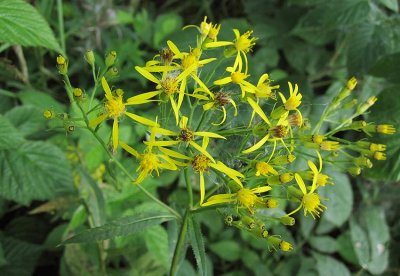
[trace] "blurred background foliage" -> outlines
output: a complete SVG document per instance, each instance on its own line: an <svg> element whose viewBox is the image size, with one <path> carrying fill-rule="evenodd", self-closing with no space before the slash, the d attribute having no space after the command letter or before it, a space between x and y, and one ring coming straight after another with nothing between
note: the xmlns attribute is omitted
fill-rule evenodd
<svg viewBox="0 0 400 276"><path fill-rule="evenodd" d="M153 226L142 232L105 241L106 253L95 243L79 244L57 247L64 238L87 228L102 225L110 220L158 208L109 163L106 155L86 130L77 128L72 133L43 119L42 110L52 108L59 112L68 110L68 100L55 66L55 58L60 52L69 58L69 74L72 82L87 90L92 87L91 70L82 57L87 49L94 49L98 63L106 53L114 49L118 54L119 77L114 80L129 95L151 88L133 68L152 58L169 38L184 49L194 44L195 29L181 30L184 25L200 23L205 15L213 22L222 23L219 40L233 39L232 27L244 31L251 29L258 40L249 63L254 82L265 71L284 88L287 80L298 83L304 96L303 107L311 122L316 121L325 105L343 85L348 77L355 75L360 81L353 98L363 100L372 95L378 95L379 100L368 116L369 121L386 122L398 128L400 120L400 30L399 2L395 0L270 0L250 0L242 1L214 0L162 1L116 0L28 1L32 6L23 1L0 1L0 160L0 275L41 275L45 273L65 275L98 275L106 269L109 275L160 275L167 274L176 242L178 225L175 221ZM270 252L249 234L225 227L222 218L214 212L205 212L198 215L206 246L207 260L207 275L398 275L400 270L400 191L400 132L375 141L388 144L388 160L377 164L356 180L332 168L330 174L337 185L326 192L328 209L319 222L300 215L297 225L289 231L279 225L273 226L295 245L295 250L286 254ZM177 210L187 202L182 177L175 172L167 172L160 178L149 178L142 185ZM138 143L145 136L145 129L139 126L133 129L122 123L120 135L132 144ZM193 252L189 249L180 266L179 275L196 275L196 263ZM111 126L103 125L98 132L107 141ZM137 165L122 155L120 160L134 171ZM158 108L154 105L141 112L154 114Z"/></svg>

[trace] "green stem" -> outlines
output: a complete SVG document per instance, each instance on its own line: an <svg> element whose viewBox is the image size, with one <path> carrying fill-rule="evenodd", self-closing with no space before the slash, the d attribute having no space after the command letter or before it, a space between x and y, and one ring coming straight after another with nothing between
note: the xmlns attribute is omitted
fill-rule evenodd
<svg viewBox="0 0 400 276"><path fill-rule="evenodd" d="M135 180L130 174L126 168L116 159L108 149L105 143L104 142L93 129L89 127L89 120L86 114L81 105L77 102L76 102L78 107L80 110L82 114L88 130L91 132L96 139L102 146L104 150L105 150L109 157L122 171L131 181ZM138 188L143 192L152 200L164 208L177 217L177 219L181 219L181 218L180 214L154 196L148 191L143 187L141 185L137 185ZM72 89L68 76L65 76L67 87L68 85L67 90Z"/></svg>
<svg viewBox="0 0 400 276"><path fill-rule="evenodd" d="M189 169L187 168L184 169L184 174L186 185L187 190L188 194L188 205L189 209L191 209L193 205L193 193L191 183L189 176Z"/></svg>
<svg viewBox="0 0 400 276"><path fill-rule="evenodd" d="M65 42L64 25L63 14L62 0L57 0L57 11L58 15L59 31L61 46L62 50L65 54L66 51Z"/></svg>
<svg viewBox="0 0 400 276"><path fill-rule="evenodd" d="M92 103L94 99L94 97L96 93L98 85L98 80L95 73L95 66L94 64L90 67L92 67L92 72L93 78L95 85L92 92L90 100L88 109L90 110Z"/></svg>
<svg viewBox="0 0 400 276"><path fill-rule="evenodd" d="M178 239L178 241L175 248L172 262L169 275L172 276L176 275L181 254L185 253L183 251L182 253L184 246L185 248L185 240L187 232L188 226L188 222L190 215L190 213L188 209L187 209L184 216L181 227Z"/></svg>
<svg viewBox="0 0 400 276"><path fill-rule="evenodd" d="M17 94L13 93L12 92L1 89L0 90L0 95L2 95L12 98L18 98Z"/></svg>

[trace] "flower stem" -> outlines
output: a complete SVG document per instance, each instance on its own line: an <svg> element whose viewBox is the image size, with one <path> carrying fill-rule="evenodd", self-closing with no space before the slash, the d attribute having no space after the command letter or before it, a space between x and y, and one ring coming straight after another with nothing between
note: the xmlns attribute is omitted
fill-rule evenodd
<svg viewBox="0 0 400 276"><path fill-rule="evenodd" d="M177 270L178 268L178 264L180 260L180 256L184 253L183 250L185 246L185 240L187 232L188 227L188 223L190 216L190 214L189 209L187 209L184 216L180 230L178 241L175 248L171 266L169 275L172 276L176 275Z"/></svg>

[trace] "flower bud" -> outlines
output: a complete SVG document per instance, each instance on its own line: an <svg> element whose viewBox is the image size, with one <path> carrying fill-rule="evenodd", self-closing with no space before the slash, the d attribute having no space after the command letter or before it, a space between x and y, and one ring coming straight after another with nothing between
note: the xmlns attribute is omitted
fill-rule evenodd
<svg viewBox="0 0 400 276"><path fill-rule="evenodd" d="M113 68L108 69L105 75L106 79L110 79L114 77L118 76L119 72L117 68L115 67L111 67Z"/></svg>
<svg viewBox="0 0 400 276"><path fill-rule="evenodd" d="M284 225L289 226L293 226L295 223L295 219L292 217L289 216L285 216L280 218L280 222Z"/></svg>
<svg viewBox="0 0 400 276"><path fill-rule="evenodd" d="M366 111L377 101L377 97L375 96L373 96L369 98L366 103L361 104L357 110L357 111L359 114L363 114Z"/></svg>
<svg viewBox="0 0 400 276"><path fill-rule="evenodd" d="M267 199L265 202L265 206L268 208L276 208L278 205L278 203L276 199L275 199L269 198L271 199Z"/></svg>
<svg viewBox="0 0 400 276"><path fill-rule="evenodd" d="M117 55L116 51L112 51L106 55L105 62L107 68L112 66L113 65L114 65Z"/></svg>
<svg viewBox="0 0 400 276"><path fill-rule="evenodd" d="M60 74L62 75L66 75L68 72L68 61L61 55L60 54L57 58L57 67L59 71Z"/></svg>
<svg viewBox="0 0 400 276"><path fill-rule="evenodd" d="M277 156L277 157L273 159L271 163L273 163L279 165L283 165L288 164L293 162L296 158L294 155L290 154L291 155L287 155Z"/></svg>
<svg viewBox="0 0 400 276"><path fill-rule="evenodd" d="M358 100L357 99L354 99L350 100L343 104L342 107L344 109L349 109L355 106L358 102Z"/></svg>
<svg viewBox="0 0 400 276"><path fill-rule="evenodd" d="M373 155L374 159L379 160L386 160L386 154L382 152L376 151Z"/></svg>
<svg viewBox="0 0 400 276"><path fill-rule="evenodd" d="M347 170L351 175L355 176L360 175L361 171L361 168L357 166L353 166L347 169Z"/></svg>
<svg viewBox="0 0 400 276"><path fill-rule="evenodd" d="M378 133L391 135L395 133L396 131L396 130L393 125L384 124L380 125L370 124L362 128L367 132Z"/></svg>
<svg viewBox="0 0 400 276"><path fill-rule="evenodd" d="M371 161L367 157L363 156L360 156L356 158L353 158L352 162L356 165L363 167L372 168L373 165Z"/></svg>
<svg viewBox="0 0 400 276"><path fill-rule="evenodd" d="M332 141L323 141L320 145L320 149L323 150L330 151L334 151L338 150L340 146L339 143L340 142Z"/></svg>
<svg viewBox="0 0 400 276"><path fill-rule="evenodd" d="M78 88L74 88L73 90L73 94L75 96L73 97L80 98L83 96L83 92L82 89Z"/></svg>
<svg viewBox="0 0 400 276"><path fill-rule="evenodd" d="M285 241L284 241L279 238L275 236L269 236L267 239L268 244L272 246L275 250L277 247L281 250L285 252L291 251L293 248L293 246L289 243Z"/></svg>
<svg viewBox="0 0 400 276"><path fill-rule="evenodd" d="M87 50L84 56L85 59L89 65L93 67L95 63L95 59L94 52L91 50Z"/></svg>
<svg viewBox="0 0 400 276"><path fill-rule="evenodd" d="M43 112L43 116L47 119L51 119L55 118L55 114L54 111L50 110L46 110Z"/></svg>
<svg viewBox="0 0 400 276"><path fill-rule="evenodd" d="M247 216L243 216L241 219L241 221L244 225L250 229L254 229L256 227L256 223L255 223L254 219L251 219L253 218Z"/></svg>

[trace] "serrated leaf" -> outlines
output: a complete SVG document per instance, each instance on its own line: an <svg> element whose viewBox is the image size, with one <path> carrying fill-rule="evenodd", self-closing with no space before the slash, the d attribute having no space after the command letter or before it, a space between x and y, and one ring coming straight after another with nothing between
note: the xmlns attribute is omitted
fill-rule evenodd
<svg viewBox="0 0 400 276"><path fill-rule="evenodd" d="M359 263L362 267L366 267L366 266L370 259L370 251L368 239L367 235L364 230L353 218L351 221L350 219L350 230L351 238L353 246L355 252Z"/></svg>
<svg viewBox="0 0 400 276"><path fill-rule="evenodd" d="M23 137L21 132L16 129L12 124L5 116L1 115L0 116L0 150L10 149L13 148L17 147L25 141Z"/></svg>
<svg viewBox="0 0 400 276"><path fill-rule="evenodd" d="M170 34L182 28L183 23L182 19L179 15L172 13L170 14L163 14L157 17L154 24L157 28L155 28L155 31L153 39L154 46L159 47L163 39L164 39Z"/></svg>
<svg viewBox="0 0 400 276"><path fill-rule="evenodd" d="M381 161L374 161L374 166L370 169L366 170L365 173L368 177L385 181L396 181L400 180L400 160L398 157L400 154L400 133L399 129L400 121L400 99L397 95L400 87L399 85L390 87L381 92L375 105L371 108L368 120L377 124L393 124L397 130L396 134L391 135L375 134L373 138L374 143L387 144L386 156L387 154L387 160Z"/></svg>
<svg viewBox="0 0 400 276"><path fill-rule="evenodd" d="M342 235L337 238L337 243L338 253L347 261L353 264L358 264L358 262L357 257L352 244L350 231L349 230L345 232Z"/></svg>
<svg viewBox="0 0 400 276"><path fill-rule="evenodd" d="M191 246L193 250L200 275L206 275L207 270L206 263L206 257L204 243L203 237L201 231L200 226L197 222L193 216L190 218L189 225L189 234L190 238Z"/></svg>
<svg viewBox="0 0 400 276"><path fill-rule="evenodd" d="M55 38L53 33L49 26L45 20L32 5L22 0L15 0L11 1L7 0L0 0L0 42L22 45L23 46L40 46L57 51L57 52L61 53L63 52Z"/></svg>
<svg viewBox="0 0 400 276"><path fill-rule="evenodd" d="M393 11L397 12L399 11L398 0L379 0L380 3L387 8Z"/></svg>
<svg viewBox="0 0 400 276"><path fill-rule="evenodd" d="M0 275L8 275L29 276L33 274L34 269L41 254L42 250L41 246L16 239L8 237L5 237L0 239L3 246L4 253L7 263L6 265L0 267Z"/></svg>
<svg viewBox="0 0 400 276"><path fill-rule="evenodd" d="M238 243L233 241L228 240L224 240L210 245L210 250L220 257L221 259L229 261L235 261L239 259L241 254L241 249Z"/></svg>
<svg viewBox="0 0 400 276"><path fill-rule="evenodd" d="M385 56L378 61L371 69L368 74L370 74L377 77L381 77L391 82L398 83L400 82L399 74L400 70L400 52Z"/></svg>
<svg viewBox="0 0 400 276"><path fill-rule="evenodd" d="M168 236L167 232L162 226L158 225L156 225L147 230L146 231L144 236L145 238L145 242L148 249L155 257L164 267L166 269L168 269L169 260L168 251Z"/></svg>
<svg viewBox="0 0 400 276"><path fill-rule="evenodd" d="M391 40L388 36L389 29L388 31L383 25L366 22L361 25L351 34L351 39L347 54L347 66L351 75L353 74L358 75L363 74L369 70L376 63L378 59L386 54L390 49Z"/></svg>
<svg viewBox="0 0 400 276"><path fill-rule="evenodd" d="M26 142L19 147L11 150L4 150L0 151L0 195L8 199L27 205L33 200L44 200L72 193L74 191L72 183L72 178L69 166L64 154L59 148L49 143L41 142Z"/></svg>
<svg viewBox="0 0 400 276"><path fill-rule="evenodd" d="M26 137L36 133L37 132L45 129L46 122L42 114L43 111L33 106L27 106L19 106L14 108L6 113L5 115L16 128Z"/></svg>
<svg viewBox="0 0 400 276"><path fill-rule="evenodd" d="M345 276L351 276L350 272L344 264L333 258L332 257L320 254L314 253L313 255L314 257L317 261L317 269L319 273L319 275L330 276L338 276L336 275Z"/></svg>
<svg viewBox="0 0 400 276"><path fill-rule="evenodd" d="M349 179L347 175L339 173L331 171L326 174L333 178L335 185L329 185L324 187L320 189L321 196L330 199L322 203L327 206L327 210L323 214L324 218L338 227L342 225L349 217L351 213L353 205L353 194Z"/></svg>
<svg viewBox="0 0 400 276"><path fill-rule="evenodd" d="M61 112L65 110L65 107L51 96L50 95L43 92L35 91L30 91L26 90L18 93L18 97L22 102L24 104L29 104L35 106L44 111L44 110L49 109L53 109L57 112Z"/></svg>
<svg viewBox="0 0 400 276"><path fill-rule="evenodd" d="M134 233L139 232L151 226L160 224L176 218L170 214L163 214L159 212L147 212L145 213L139 213L133 216L125 217L119 219L99 227L88 229L62 242L62 244L79 243L85 243L89 242L105 240L120 236L125 236Z"/></svg>

